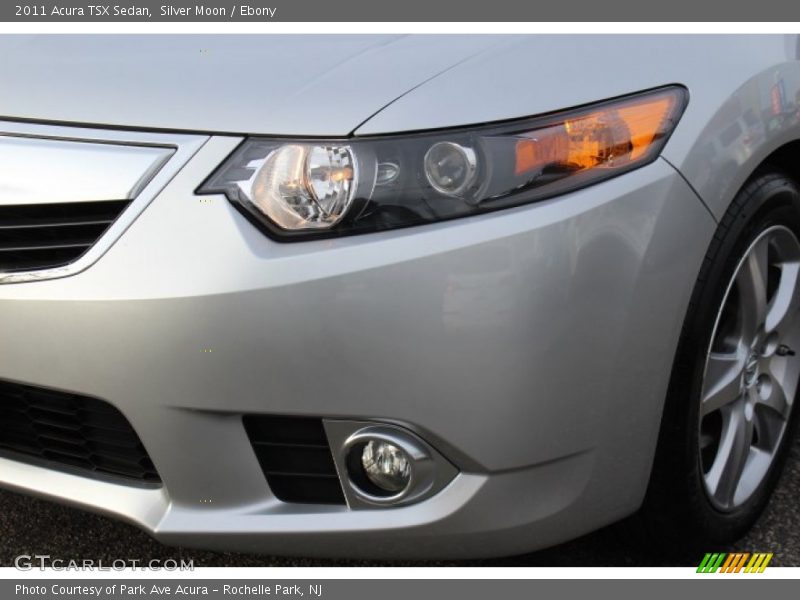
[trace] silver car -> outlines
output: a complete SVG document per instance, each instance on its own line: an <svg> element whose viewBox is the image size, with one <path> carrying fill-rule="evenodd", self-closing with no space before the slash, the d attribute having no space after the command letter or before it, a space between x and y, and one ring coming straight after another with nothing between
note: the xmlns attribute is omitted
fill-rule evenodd
<svg viewBox="0 0 800 600"><path fill-rule="evenodd" d="M123 518L168 544L285 554L357 557L476 557L518 553L559 543L633 514L653 539L707 548L736 540L754 523L770 498L792 440L800 362L800 46L797 36L5 36L0 42L0 486Z"/></svg>

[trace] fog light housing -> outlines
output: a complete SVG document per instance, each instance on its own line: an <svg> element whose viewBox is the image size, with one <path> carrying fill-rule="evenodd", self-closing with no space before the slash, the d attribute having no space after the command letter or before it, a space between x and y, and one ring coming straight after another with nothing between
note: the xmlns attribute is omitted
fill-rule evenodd
<svg viewBox="0 0 800 600"><path fill-rule="evenodd" d="M400 493L408 487L411 479L411 459L405 451L398 446L387 441L374 439L364 444L361 456L361 464L367 479L378 488L384 492L392 494Z"/></svg>
<svg viewBox="0 0 800 600"><path fill-rule="evenodd" d="M422 501L444 489L458 474L458 469L417 433L401 426L385 423L372 423L363 421L325 420L324 424L336 467L348 505L351 509L402 507Z"/></svg>
<svg viewBox="0 0 800 600"><path fill-rule="evenodd" d="M390 426L371 426L360 429L349 435L342 447L343 462L347 477L347 487L361 503L386 506L408 503L427 493L436 480L436 463L428 446L413 434Z"/></svg>

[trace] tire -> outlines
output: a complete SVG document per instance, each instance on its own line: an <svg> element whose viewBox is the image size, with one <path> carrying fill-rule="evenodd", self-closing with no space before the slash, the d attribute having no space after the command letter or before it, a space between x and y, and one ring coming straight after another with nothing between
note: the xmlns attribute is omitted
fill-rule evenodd
<svg viewBox="0 0 800 600"><path fill-rule="evenodd" d="M659 547L704 552L735 542L753 526L770 499L789 451L800 411L795 409L800 361L800 345L800 292L793 266L800 253L791 240L800 240L800 191L792 179L772 169L755 174L736 196L717 229L703 263L688 308L672 372L651 478L641 514L651 542L659 542ZM780 324L781 332L767 333L788 297L791 301ZM765 293L758 293L759 273L764 273ZM755 325L760 314L767 314L762 325ZM737 399L715 408L738 393ZM782 335L792 343L778 343ZM741 375L733 375L742 364Z"/></svg>

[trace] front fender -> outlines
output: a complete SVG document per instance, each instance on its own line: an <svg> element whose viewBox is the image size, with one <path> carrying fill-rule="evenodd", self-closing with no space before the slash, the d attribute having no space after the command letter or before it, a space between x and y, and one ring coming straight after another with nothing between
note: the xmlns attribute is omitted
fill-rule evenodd
<svg viewBox="0 0 800 600"><path fill-rule="evenodd" d="M732 93L724 95L713 89L714 78L708 85L690 88L691 99L679 126L664 151L664 157L681 172L706 204L717 220L721 219L738 191L757 168L769 155L786 143L800 139L800 36L783 36L781 49L773 43L764 44L764 66L754 74L742 73L745 79Z"/></svg>

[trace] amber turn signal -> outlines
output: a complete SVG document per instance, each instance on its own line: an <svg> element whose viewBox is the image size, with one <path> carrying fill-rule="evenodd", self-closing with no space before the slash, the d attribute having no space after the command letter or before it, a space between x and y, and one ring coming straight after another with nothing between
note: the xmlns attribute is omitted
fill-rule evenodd
<svg viewBox="0 0 800 600"><path fill-rule="evenodd" d="M659 149L659 141L670 132L681 105L681 90L666 89L658 92L607 104L582 114L578 113L558 123L520 135L516 145L515 175L538 174L548 169L558 168L576 170L599 168L608 169L631 166L633 162L650 160L652 152Z"/></svg>

